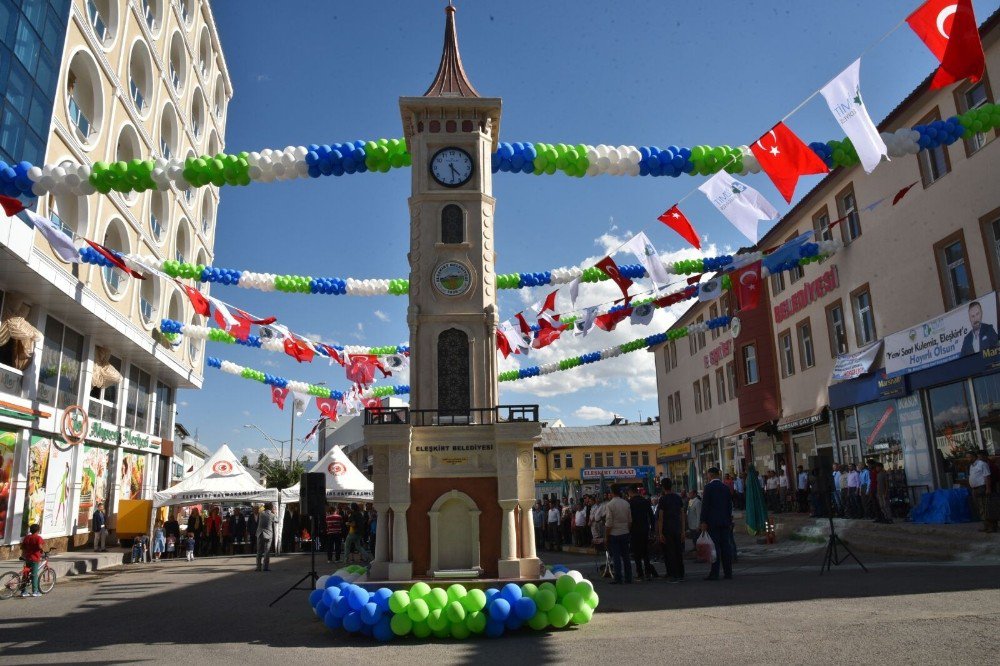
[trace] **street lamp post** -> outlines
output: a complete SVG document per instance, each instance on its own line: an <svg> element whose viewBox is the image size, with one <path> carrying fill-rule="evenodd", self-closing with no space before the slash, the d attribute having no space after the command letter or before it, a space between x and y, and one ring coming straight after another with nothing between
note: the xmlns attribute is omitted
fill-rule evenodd
<svg viewBox="0 0 1000 666"><path fill-rule="evenodd" d="M256 430L264 437L268 440L271 445L278 449L279 453L279 457L278 459L279 463L283 463L284 457L283 448L284 440L276 440L265 432L258 426L255 424L244 424L244 428L252 428Z"/></svg>

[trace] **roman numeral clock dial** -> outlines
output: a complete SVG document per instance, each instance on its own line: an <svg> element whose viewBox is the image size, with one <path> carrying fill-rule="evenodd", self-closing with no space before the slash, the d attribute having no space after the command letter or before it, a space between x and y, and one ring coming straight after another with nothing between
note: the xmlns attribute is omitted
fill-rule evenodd
<svg viewBox="0 0 1000 666"><path fill-rule="evenodd" d="M461 186L469 182L473 174L474 164L471 156L464 150L452 147L448 147L437 151L430 160L430 172L435 181L442 186L452 188Z"/></svg>

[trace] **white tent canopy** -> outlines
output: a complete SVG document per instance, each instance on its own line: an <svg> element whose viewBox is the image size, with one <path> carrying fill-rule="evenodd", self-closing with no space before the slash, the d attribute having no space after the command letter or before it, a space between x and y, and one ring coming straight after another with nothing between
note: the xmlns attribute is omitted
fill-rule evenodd
<svg viewBox="0 0 1000 666"><path fill-rule="evenodd" d="M279 490L262 486L243 466L225 443L193 474L176 485L162 491L154 493L154 506L159 507L172 505L195 504L210 502L277 502L279 498Z"/></svg>
<svg viewBox="0 0 1000 666"><path fill-rule="evenodd" d="M343 452L339 446L333 446L330 451L319 460L309 471L325 473L325 483L326 497L328 501L355 501L372 502L374 497L374 484L364 476ZM300 494L300 485L296 484L281 491L281 495L283 503L298 502Z"/></svg>

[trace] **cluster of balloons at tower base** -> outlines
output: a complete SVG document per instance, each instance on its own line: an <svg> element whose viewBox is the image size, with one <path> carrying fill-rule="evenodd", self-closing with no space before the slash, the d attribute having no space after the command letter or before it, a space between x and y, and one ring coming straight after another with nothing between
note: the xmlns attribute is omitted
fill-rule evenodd
<svg viewBox="0 0 1000 666"><path fill-rule="evenodd" d="M317 617L331 630L343 629L346 633L368 636L384 642L403 637L465 639L479 634L494 638L525 627L539 631L589 623L600 599L592 584L577 571L572 571L563 566L553 566L545 575L542 583L508 583L499 589L469 589L458 583L446 587L433 587L425 582L416 582L408 589L391 590L383 587L371 592L356 584L365 580L363 567L348 567L318 579L316 589L310 593L309 601Z"/></svg>

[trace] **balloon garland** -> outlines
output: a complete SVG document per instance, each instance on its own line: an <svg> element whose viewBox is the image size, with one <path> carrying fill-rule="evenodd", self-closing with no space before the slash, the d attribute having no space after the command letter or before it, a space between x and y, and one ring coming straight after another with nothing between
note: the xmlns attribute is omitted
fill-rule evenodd
<svg viewBox="0 0 1000 666"><path fill-rule="evenodd" d="M215 368L232 375L259 382L276 388L287 388L293 392L305 394L321 398L330 398L341 401L345 398L344 393L325 386L287 379L220 359L216 357L207 357L206 364L210 367ZM410 388L407 384L391 386L371 387L362 394L362 398L378 398L409 394Z"/></svg>
<svg viewBox="0 0 1000 666"><path fill-rule="evenodd" d="M581 625L589 622L599 603L593 584L579 572L558 564L545 572L542 583L508 583L501 588L469 589L457 583L446 588L416 581L409 589L392 590L383 586L371 592L357 584L367 579L364 567L352 565L317 580L317 586L308 597L314 614L331 630L342 629L348 633L372 637L381 643L412 635L420 640L431 637L461 639L480 634L494 638L526 626L535 631L564 628L574 624Z"/></svg>
<svg viewBox="0 0 1000 666"><path fill-rule="evenodd" d="M89 165L66 161L56 165L35 166L25 160L11 166L0 160L0 195L34 197L48 193L84 196L94 193L164 191L173 186L182 191L195 187L245 186L255 182L339 176L370 171L383 173L412 165L403 139L384 139L303 146L200 157L122 161ZM760 172L760 165L746 146L719 146L669 147L620 145L556 144L525 142L501 143L491 158L492 171L540 175L561 172L574 177L605 175L658 176L678 177L682 174L706 176L722 170L743 175ZM1000 105L989 103L962 114L928 124L881 133L891 157L902 157L1000 128ZM850 139L810 143L809 146L830 168L855 166L860 161Z"/></svg>
<svg viewBox="0 0 1000 666"><path fill-rule="evenodd" d="M148 255L114 253L119 257L162 271L170 277L191 279L199 282L229 285L269 292L360 296L407 295L409 291L409 280L404 278L388 279L364 279L291 275L282 275L208 266L162 259ZM583 283L597 283L611 279L602 271L594 266L586 268L575 267L550 269L546 271L497 274L497 288L506 290L530 288L540 286L568 284L579 278ZM679 275L691 275L724 270L733 263L733 255L717 256L663 263L668 273ZM805 245L803 260L832 255L839 247L837 241L819 241ZM618 266L622 275L630 279L647 278L646 270L639 264L623 264ZM80 249L81 261L103 266L111 264L107 259L89 247ZM762 257L762 252L754 252L747 256L752 256L754 261Z"/></svg>

